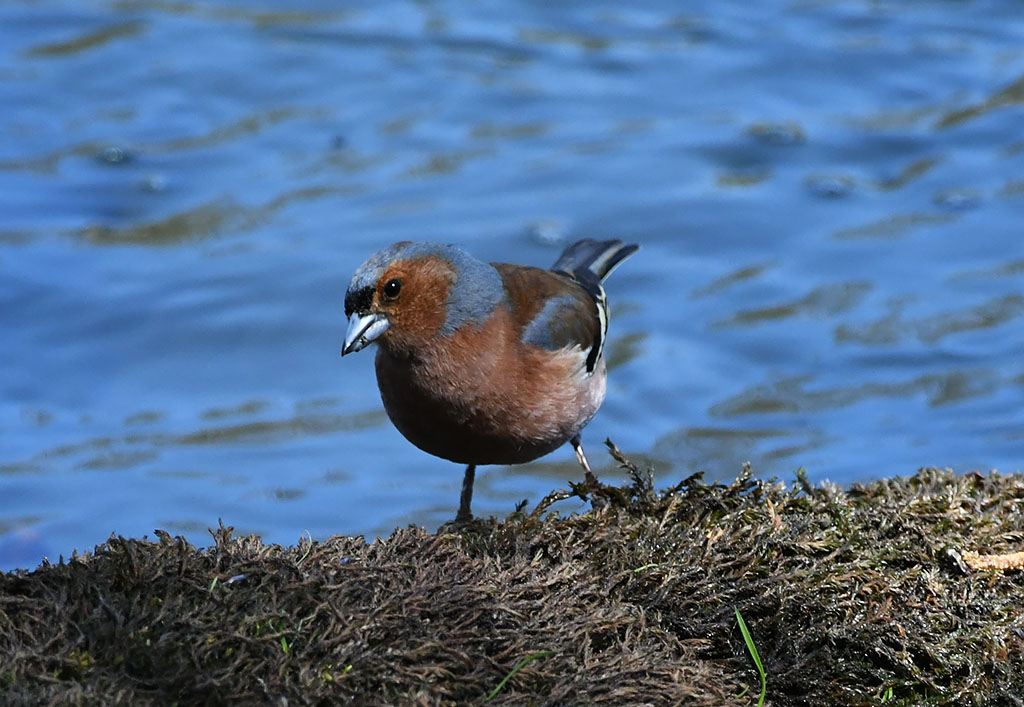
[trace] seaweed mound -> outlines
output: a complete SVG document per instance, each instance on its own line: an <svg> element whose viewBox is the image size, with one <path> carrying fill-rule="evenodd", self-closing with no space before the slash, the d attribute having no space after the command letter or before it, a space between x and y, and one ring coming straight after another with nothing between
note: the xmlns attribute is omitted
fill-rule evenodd
<svg viewBox="0 0 1024 707"><path fill-rule="evenodd" d="M234 538L228 526L213 531L214 546L200 550L159 530L157 542L113 537L93 552L35 570L0 574L0 701L9 704L271 703L276 704L757 704L761 683L737 623L736 608L743 614L767 674L767 697L773 705L1021 704L1024 687L1024 581L1020 572L972 571L959 559L967 551L1008 552L1023 544L1024 476L959 476L937 470L850 488L757 481L746 474L730 485L706 484L695 476L659 494L635 467L632 486L593 489L601 509L564 519L549 509L555 493L529 514L523 507L503 520L478 521L433 535L412 527L368 544L360 537L337 537L287 548L263 545L257 537Z"/></svg>

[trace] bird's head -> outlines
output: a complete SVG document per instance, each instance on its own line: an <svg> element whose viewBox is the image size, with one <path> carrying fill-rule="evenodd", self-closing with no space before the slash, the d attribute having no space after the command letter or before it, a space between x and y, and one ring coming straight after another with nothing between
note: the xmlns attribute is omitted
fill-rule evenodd
<svg viewBox="0 0 1024 707"><path fill-rule="evenodd" d="M388 247L373 255L356 270L345 295L345 312L349 322L341 355L359 351L375 341L395 353L410 353L434 339L448 336L465 324L486 319L504 296L500 275L491 265L480 262L458 247L451 245L405 241Z"/></svg>

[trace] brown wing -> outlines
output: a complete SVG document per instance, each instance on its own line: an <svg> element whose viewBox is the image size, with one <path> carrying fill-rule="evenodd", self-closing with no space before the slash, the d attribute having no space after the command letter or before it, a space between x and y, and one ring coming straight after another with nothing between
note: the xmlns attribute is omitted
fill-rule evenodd
<svg viewBox="0 0 1024 707"><path fill-rule="evenodd" d="M568 276L537 268L495 262L495 267L501 275L514 322L522 333L521 340L525 343L552 351L574 346L589 353L600 347L602 333L597 304L591 294ZM587 356L587 370L593 371L597 356Z"/></svg>

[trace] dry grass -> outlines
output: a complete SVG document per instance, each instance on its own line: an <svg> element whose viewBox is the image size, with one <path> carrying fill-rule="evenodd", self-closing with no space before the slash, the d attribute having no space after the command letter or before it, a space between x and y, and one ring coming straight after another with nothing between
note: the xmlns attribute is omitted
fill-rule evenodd
<svg viewBox="0 0 1024 707"><path fill-rule="evenodd" d="M0 700L7 704L217 703L491 705L756 704L761 684L735 619L738 608L751 629L768 678L768 703L776 705L1022 704L1024 689L1024 582L1020 573L972 572L958 559L964 551L1011 552L1023 545L1024 478L1017 476L960 477L934 470L850 489L773 484L742 477L729 486L703 484L697 476L657 495L645 475L634 470L632 487L599 489L602 510L563 519L543 507L433 535L411 528L367 545L361 537L337 537L287 548L263 545L256 537L232 538L229 527L214 531L215 546L201 550L162 532L156 542L118 538L64 564L0 576Z"/></svg>

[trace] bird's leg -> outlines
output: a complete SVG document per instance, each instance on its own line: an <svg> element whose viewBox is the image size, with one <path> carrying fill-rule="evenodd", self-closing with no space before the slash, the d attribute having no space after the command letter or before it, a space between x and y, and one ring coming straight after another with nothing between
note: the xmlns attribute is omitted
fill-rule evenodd
<svg viewBox="0 0 1024 707"><path fill-rule="evenodd" d="M472 497L475 474L475 464L469 464L466 469L462 486L460 502L460 507L456 517L456 522L469 522L472 518L472 514L470 509Z"/></svg>
<svg viewBox="0 0 1024 707"><path fill-rule="evenodd" d="M590 486L596 486L598 482L592 471L585 455L579 435L577 434L571 438L570 442L574 449L577 460L585 472L585 477L586 483Z"/></svg>

